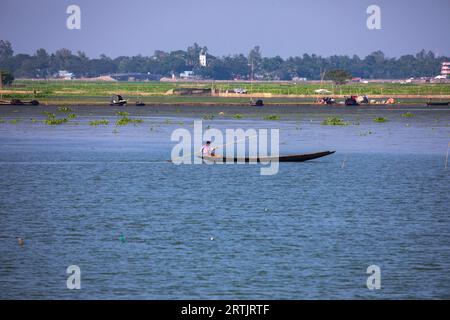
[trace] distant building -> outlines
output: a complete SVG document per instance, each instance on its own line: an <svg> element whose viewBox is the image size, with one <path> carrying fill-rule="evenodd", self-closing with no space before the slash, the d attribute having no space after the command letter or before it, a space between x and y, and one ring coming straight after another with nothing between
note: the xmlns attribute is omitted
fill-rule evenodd
<svg viewBox="0 0 450 320"><path fill-rule="evenodd" d="M110 77L118 81L158 81L163 76L149 73L114 73L116 74L111 74Z"/></svg>
<svg viewBox="0 0 450 320"><path fill-rule="evenodd" d="M202 52L204 51L202 49L199 55L199 62L201 66L206 67L207 63L206 57L206 53Z"/></svg>
<svg viewBox="0 0 450 320"><path fill-rule="evenodd" d="M74 78L74 74L65 70L59 70L57 74L57 78L58 78L66 80L70 80Z"/></svg>
<svg viewBox="0 0 450 320"><path fill-rule="evenodd" d="M185 71L181 73L180 73L179 77L182 79L191 79L195 78L194 73L193 71Z"/></svg>
<svg viewBox="0 0 450 320"><path fill-rule="evenodd" d="M441 68L441 76L443 76L448 77L450 74L450 62L443 62Z"/></svg>

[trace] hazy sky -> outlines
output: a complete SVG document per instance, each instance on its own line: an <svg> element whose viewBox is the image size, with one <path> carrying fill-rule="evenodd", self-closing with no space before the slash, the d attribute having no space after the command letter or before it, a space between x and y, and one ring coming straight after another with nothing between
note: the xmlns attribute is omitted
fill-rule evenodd
<svg viewBox="0 0 450 320"><path fill-rule="evenodd" d="M306 53L314 53L326 56L335 54L366 55L376 50L382 50L390 57L417 52L422 49L431 50L440 55L450 56L450 0L259 0L36 0L0 0L0 39L11 41L16 53L34 53L36 49L43 47L51 52L64 47L74 51L81 50L92 58L104 53L114 58L120 55L151 55L156 48L167 51L184 48L195 42L208 47L210 53L214 55L237 53L246 53L255 45L260 45L264 56L272 56L278 54L284 57ZM81 7L81 30L68 30L66 26L66 9L71 3ZM368 30L366 23L368 15L365 10L371 3L381 7L381 30Z"/></svg>

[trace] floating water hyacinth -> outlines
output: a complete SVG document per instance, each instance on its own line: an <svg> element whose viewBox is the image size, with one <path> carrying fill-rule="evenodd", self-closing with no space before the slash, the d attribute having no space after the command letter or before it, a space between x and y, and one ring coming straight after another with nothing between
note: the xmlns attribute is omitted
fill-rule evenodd
<svg viewBox="0 0 450 320"><path fill-rule="evenodd" d="M266 117L265 115L263 119L266 120L279 120L280 118L280 116L276 115L267 115Z"/></svg>
<svg viewBox="0 0 450 320"><path fill-rule="evenodd" d="M141 119L132 119L128 117L128 112L124 112L120 111L116 113L116 114L122 117L116 123L116 125L122 125L120 126L126 125L130 123L141 123L144 121Z"/></svg>
<svg viewBox="0 0 450 320"><path fill-rule="evenodd" d="M348 123L337 117L329 117L323 121L322 124L323 125L343 126L348 125Z"/></svg>
<svg viewBox="0 0 450 320"><path fill-rule="evenodd" d="M101 119L103 120L94 120L89 122L89 125L94 126L103 125L107 125L109 124L109 120L105 119Z"/></svg>
<svg viewBox="0 0 450 320"><path fill-rule="evenodd" d="M59 107L58 110L59 112L63 112L68 113L73 111L68 107Z"/></svg>
<svg viewBox="0 0 450 320"><path fill-rule="evenodd" d="M214 115L212 114L207 114L203 116L203 119L206 120L212 120L214 119Z"/></svg>
<svg viewBox="0 0 450 320"><path fill-rule="evenodd" d="M377 117L373 119L374 122L381 123L387 122L387 119L382 117Z"/></svg>

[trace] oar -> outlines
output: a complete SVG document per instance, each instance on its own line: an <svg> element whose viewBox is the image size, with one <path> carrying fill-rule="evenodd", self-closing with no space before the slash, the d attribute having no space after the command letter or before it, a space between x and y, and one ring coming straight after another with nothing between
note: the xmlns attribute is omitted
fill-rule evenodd
<svg viewBox="0 0 450 320"><path fill-rule="evenodd" d="M245 138L234 141L234 140L231 142L212 148L215 150L216 149L222 148L228 145L237 143L243 141L245 141L247 138L250 139L254 137L257 137L257 135L252 135L254 136L245 137Z"/></svg>

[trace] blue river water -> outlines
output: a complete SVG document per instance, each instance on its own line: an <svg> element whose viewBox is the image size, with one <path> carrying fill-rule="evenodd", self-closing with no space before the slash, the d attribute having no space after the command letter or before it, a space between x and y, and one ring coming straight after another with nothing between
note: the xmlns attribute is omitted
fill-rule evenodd
<svg viewBox="0 0 450 320"><path fill-rule="evenodd" d="M340 115L352 123L347 126L325 126L320 123L326 115L315 112L291 115L278 121L266 121L256 117L204 119L204 125L219 128L280 128L280 154L336 150L333 155L305 163L281 163L279 174L261 177L259 165L177 165L167 162L174 143L169 138L173 130L180 127L192 129L193 120L201 118L191 114L141 115L143 124L123 126L88 126L88 120L107 118L113 122L118 118L112 115L86 114L62 126L50 126L31 120L26 114L0 113L4 122L0 126L0 299L378 299L450 299L450 169L445 169L446 154L450 136L450 110L414 110L415 117L402 117L403 110L382 110L375 113L390 120L384 123L374 123L370 112L353 109ZM81 290L68 290L66 268L75 264L81 268ZM366 268L377 264L381 271L381 290L368 290ZM18 236L25 241L23 247L18 244ZM22 119L16 125L9 122L16 118ZM43 115L33 117L42 121Z"/></svg>

